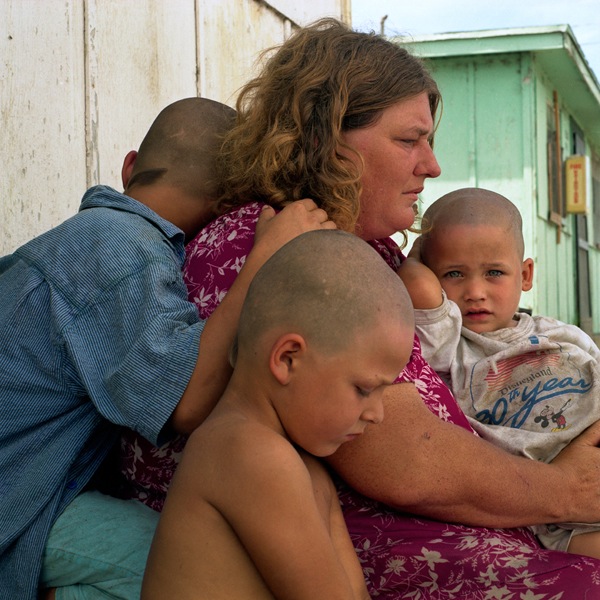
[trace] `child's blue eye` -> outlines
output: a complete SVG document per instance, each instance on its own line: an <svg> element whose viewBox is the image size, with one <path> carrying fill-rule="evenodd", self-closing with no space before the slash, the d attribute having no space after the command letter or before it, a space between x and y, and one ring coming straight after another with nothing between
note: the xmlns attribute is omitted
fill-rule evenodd
<svg viewBox="0 0 600 600"><path fill-rule="evenodd" d="M499 276L503 275L503 272L499 270L493 269L488 271L488 275L489 275L492 277L499 277Z"/></svg>
<svg viewBox="0 0 600 600"><path fill-rule="evenodd" d="M461 273L462 272L454 270L456 271L450 271L444 274L444 277L447 278L457 278L461 276Z"/></svg>

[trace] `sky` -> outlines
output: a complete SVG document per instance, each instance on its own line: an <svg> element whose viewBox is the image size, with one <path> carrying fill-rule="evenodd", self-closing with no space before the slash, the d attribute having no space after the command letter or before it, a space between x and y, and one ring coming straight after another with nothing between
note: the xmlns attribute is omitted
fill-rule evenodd
<svg viewBox="0 0 600 600"><path fill-rule="evenodd" d="M408 0L351 0L352 22L353 28L363 31L381 31L381 19L387 15L384 25L384 32L386 36L403 35L413 36L451 32L556 25L569 25L587 61L596 77L600 82L600 0Z"/></svg>

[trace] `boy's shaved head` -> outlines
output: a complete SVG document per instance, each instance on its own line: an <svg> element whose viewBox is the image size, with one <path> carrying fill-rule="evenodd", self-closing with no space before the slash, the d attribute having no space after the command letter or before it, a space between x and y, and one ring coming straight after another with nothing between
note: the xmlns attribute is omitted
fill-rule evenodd
<svg viewBox="0 0 600 600"><path fill-rule="evenodd" d="M261 335L274 329L278 335L285 333L298 333L322 352L332 353L347 349L358 331L370 327L381 319L399 319L412 328L413 322L413 308L406 289L397 275L381 258L375 250L357 236L337 230L319 230L303 234L289 242L267 261L252 281L240 318L238 341L240 353L252 349Z"/></svg>
<svg viewBox="0 0 600 600"><path fill-rule="evenodd" d="M219 192L219 178L215 172L216 156L221 144L222 136L232 127L236 112L226 105L209 99L193 97L174 102L161 111L153 123L141 144L127 188L161 182L180 188L191 195L202 197L216 197Z"/></svg>
<svg viewBox="0 0 600 600"><path fill-rule="evenodd" d="M463 188L451 192L439 198L425 211L422 221L423 234L422 239L422 254L426 261L426 255L427 239L446 226L466 225L471 226L491 225L505 228L508 235L512 236L518 255L522 259L524 252L524 243L522 229L522 219L519 211L516 206L505 197L492 191L481 188Z"/></svg>

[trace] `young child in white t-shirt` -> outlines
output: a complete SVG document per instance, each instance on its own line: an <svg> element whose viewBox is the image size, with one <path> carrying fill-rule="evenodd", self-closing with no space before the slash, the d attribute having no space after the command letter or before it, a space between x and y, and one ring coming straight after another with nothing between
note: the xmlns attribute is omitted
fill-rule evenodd
<svg viewBox="0 0 600 600"><path fill-rule="evenodd" d="M515 205L503 196L485 189L465 188L447 194L432 204L423 215L423 232L398 272L407 286L416 310L415 321L424 356L435 370L446 378L463 410L481 436L510 451L548 463L575 437L600 417L598 380L600 352L590 337L577 327L543 316L531 316L518 310L521 293L532 288L533 260L525 257L521 215ZM546 547L600 558L600 535L597 527L584 524L562 524L534 527L535 532Z"/></svg>

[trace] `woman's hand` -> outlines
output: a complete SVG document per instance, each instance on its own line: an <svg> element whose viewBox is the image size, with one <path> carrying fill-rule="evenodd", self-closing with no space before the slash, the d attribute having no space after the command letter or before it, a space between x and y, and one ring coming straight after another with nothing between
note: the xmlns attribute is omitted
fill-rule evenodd
<svg viewBox="0 0 600 600"><path fill-rule="evenodd" d="M557 494L564 495L563 504L567 515L562 516L566 521L583 522L597 522L600 511L600 447L600 421L597 421L581 434L570 442L553 460L550 464L559 469L559 473L554 482Z"/></svg>

